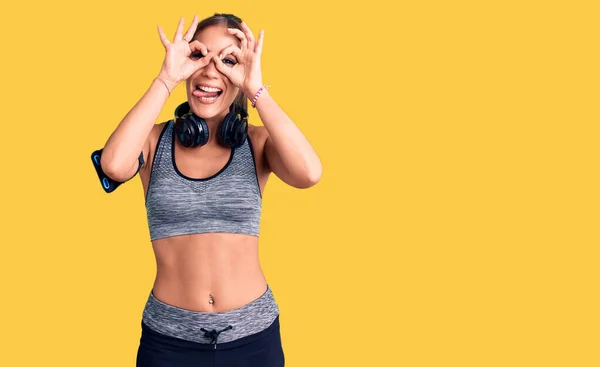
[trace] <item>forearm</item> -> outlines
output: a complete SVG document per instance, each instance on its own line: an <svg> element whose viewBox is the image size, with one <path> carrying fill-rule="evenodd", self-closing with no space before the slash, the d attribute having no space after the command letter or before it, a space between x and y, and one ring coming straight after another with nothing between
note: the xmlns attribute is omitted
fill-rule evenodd
<svg viewBox="0 0 600 367"><path fill-rule="evenodd" d="M307 181L312 182L318 181L322 170L321 161L310 143L304 135L296 125L277 104L273 99L268 90L263 90L256 103L256 108L263 123L266 128L280 158L288 173L298 181L303 182Z"/></svg>
<svg viewBox="0 0 600 367"><path fill-rule="evenodd" d="M146 140L152 129L169 95L169 91L161 80L155 78L143 96L132 108L125 116L110 136L105 144L102 156L102 166L113 172L118 172L129 169L132 164L136 161L142 150ZM175 86L169 86L170 89Z"/></svg>

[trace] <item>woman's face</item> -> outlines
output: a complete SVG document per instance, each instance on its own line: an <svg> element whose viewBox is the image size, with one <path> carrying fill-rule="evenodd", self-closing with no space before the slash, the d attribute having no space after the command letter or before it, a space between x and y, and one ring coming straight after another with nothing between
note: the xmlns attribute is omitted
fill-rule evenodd
<svg viewBox="0 0 600 367"><path fill-rule="evenodd" d="M217 70L215 62L212 59L208 65L198 70L186 80L187 97L192 112L205 119L216 118L223 119L229 111L229 107L232 103L239 91L239 88L235 87L224 74ZM241 47L239 39L234 35L227 32L226 24L225 25L210 26L202 30L192 41L197 40L205 45L209 51L215 51L217 56L224 49L232 44ZM200 88L200 86L213 87L222 90L214 101L204 99L191 93ZM226 67L232 67L237 61L233 54L228 54L221 60Z"/></svg>

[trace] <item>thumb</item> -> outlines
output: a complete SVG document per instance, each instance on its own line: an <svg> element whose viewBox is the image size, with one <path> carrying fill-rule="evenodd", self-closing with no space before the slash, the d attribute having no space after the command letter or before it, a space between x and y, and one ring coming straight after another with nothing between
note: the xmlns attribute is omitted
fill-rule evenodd
<svg viewBox="0 0 600 367"><path fill-rule="evenodd" d="M217 56L216 54L212 57L215 62L217 70L223 74L227 77L230 78L232 68L230 67L225 66L221 59L220 59L218 54Z"/></svg>
<svg viewBox="0 0 600 367"><path fill-rule="evenodd" d="M210 51L204 56L194 61L195 66L197 69L202 68L206 66L210 63L212 58L215 53L214 51Z"/></svg>

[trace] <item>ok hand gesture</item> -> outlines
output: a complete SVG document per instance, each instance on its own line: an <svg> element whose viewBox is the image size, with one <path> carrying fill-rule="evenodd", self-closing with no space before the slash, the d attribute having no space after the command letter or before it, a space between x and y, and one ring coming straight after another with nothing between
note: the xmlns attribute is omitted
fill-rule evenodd
<svg viewBox="0 0 600 367"><path fill-rule="evenodd" d="M241 42L241 49L234 45L227 47L218 55L212 57L215 61L218 70L228 78L234 85L242 90L250 100L262 85L262 75L260 59L262 50L264 35L264 30L260 31L257 43L251 31L245 22L241 23L243 32L235 28L228 28L228 32L237 36ZM232 54L238 62L234 65L226 64L222 61L228 54ZM206 58L210 61L210 56Z"/></svg>
<svg viewBox="0 0 600 367"><path fill-rule="evenodd" d="M197 27L198 21L197 15L195 15L191 25L186 34L182 36L184 21L183 16L180 20L172 44L166 37L161 26L158 26L158 30L161 41L167 51L159 75L169 86L171 90L180 82L185 80L197 70L207 65L215 54L213 51L207 53L207 47L197 40L189 42L193 36ZM205 57L197 58L190 58L190 54L200 52Z"/></svg>

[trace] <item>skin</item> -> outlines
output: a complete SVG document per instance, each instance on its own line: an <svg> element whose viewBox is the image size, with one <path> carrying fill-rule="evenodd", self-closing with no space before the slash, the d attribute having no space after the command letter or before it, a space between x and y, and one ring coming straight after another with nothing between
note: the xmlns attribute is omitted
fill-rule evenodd
<svg viewBox="0 0 600 367"><path fill-rule="evenodd" d="M266 289L266 281L261 268L258 255L258 237L249 235L225 233L203 233L177 236L155 240L152 244L157 265L157 273L153 287L155 297L168 304L193 311L218 312L238 308L262 295ZM177 167L185 176L197 178L211 176L220 170L227 162L230 153L215 144L202 146L195 151L180 145L176 138L175 153ZM254 146L260 188L262 193L271 172L265 165L264 150L264 138L259 135L255 126L249 126L249 134ZM151 147L150 163L139 172L146 197L153 158L159 135L166 124L156 124L149 139ZM215 301L212 305L208 303L210 291Z"/></svg>
<svg viewBox="0 0 600 367"><path fill-rule="evenodd" d="M153 288L155 297L168 304L184 309L203 312L220 312L238 308L261 296L266 290L267 282L261 268L258 253L258 236L227 233L200 233L159 239L152 242L157 265L157 273ZM264 31L255 39L247 25L243 24L244 31L228 29L224 26L213 26L206 28L191 40L198 21L196 15L190 27L184 35L182 17L172 43L167 39L159 26L159 34L167 53L159 76L170 90L185 79L188 102L193 112L206 120L211 132L217 131L231 104L240 90L250 101L262 84L260 61ZM272 172L289 185L300 188L309 188L320 180L321 168L320 160L302 133L274 101L267 90L262 93L256 107L264 126L249 125L248 132L252 141L260 189L262 193ZM212 176L228 162L231 149L219 145L214 132L205 146L187 149L175 138L175 158L178 169L187 177L200 178ZM146 198L158 138L167 123L161 123L153 126L143 146L145 163L139 172ZM215 104L201 104L193 93L198 83L218 87L224 91ZM128 178L136 165L128 169L115 169L119 166L115 162L112 172ZM150 88L166 88L159 81ZM209 304L209 292L215 303ZM128 154L134 156L135 148Z"/></svg>

